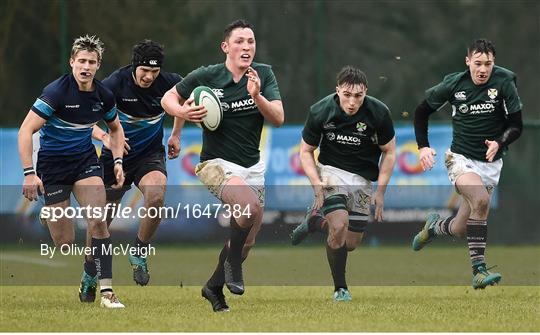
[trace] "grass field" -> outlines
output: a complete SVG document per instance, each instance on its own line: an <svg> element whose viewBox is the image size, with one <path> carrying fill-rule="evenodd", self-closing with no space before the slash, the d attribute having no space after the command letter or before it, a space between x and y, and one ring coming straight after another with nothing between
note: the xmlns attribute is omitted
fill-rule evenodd
<svg viewBox="0 0 540 335"><path fill-rule="evenodd" d="M160 247L150 261L151 287L136 287L130 280L130 270L123 257L115 257L115 290L127 308L123 310L104 310L96 303L92 305L78 303L77 286L81 269L81 258L65 256L48 261L27 248L2 248L0 286L1 314L0 331L294 331L457 331L462 332L497 331L540 331L540 247L489 247L488 258L504 276L501 285L479 290L471 289L466 247L430 247L429 251L414 253L405 247L361 248L349 255L348 276L353 302L337 303L331 300L331 281L323 246L304 247L256 247L245 266L246 295L239 297L226 294L232 312L216 314L200 295L200 287L212 270L217 254L217 247Z"/></svg>

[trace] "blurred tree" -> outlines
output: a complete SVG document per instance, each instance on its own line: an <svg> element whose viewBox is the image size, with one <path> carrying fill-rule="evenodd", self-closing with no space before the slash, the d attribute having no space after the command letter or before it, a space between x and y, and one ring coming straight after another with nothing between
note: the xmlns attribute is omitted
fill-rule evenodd
<svg viewBox="0 0 540 335"><path fill-rule="evenodd" d="M0 4L0 107L0 126L18 126L43 87L60 75L68 60L61 63L62 24L67 24L68 47L79 34L95 34L105 42L106 52L97 78L103 78L117 68L130 62L132 46L141 39L150 38L165 45L166 58L164 68L185 75L198 66L222 62L224 58L220 46L224 25L238 18L246 18L255 25L257 40L256 61L271 64L275 71L284 101L287 123L302 123L310 105L335 89L335 73L344 65L351 64L365 70L369 80L369 93L383 100L392 110L395 121L410 122L415 107L423 97L424 90L440 81L445 74L464 70L465 47L476 37L485 37L493 40L497 48L497 64L510 68L517 73L520 93L525 105L524 114L526 119L540 119L540 103L535 99L540 87L536 76L540 71L540 2L529 0L508 2L492 0L330 1L324 0L302 1L208 1L147 0L143 1L111 0L82 1L2 0ZM448 114L436 113L434 119L448 120Z"/></svg>

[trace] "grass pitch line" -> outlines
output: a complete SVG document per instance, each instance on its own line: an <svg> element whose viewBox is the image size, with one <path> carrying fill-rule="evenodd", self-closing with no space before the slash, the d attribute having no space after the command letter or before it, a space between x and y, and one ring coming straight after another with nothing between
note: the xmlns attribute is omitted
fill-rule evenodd
<svg viewBox="0 0 540 335"><path fill-rule="evenodd" d="M0 256L0 260L5 261L13 261L17 262L43 266L48 267L58 268L67 267L68 263L59 261L54 261L41 258L32 257L13 254L2 253Z"/></svg>

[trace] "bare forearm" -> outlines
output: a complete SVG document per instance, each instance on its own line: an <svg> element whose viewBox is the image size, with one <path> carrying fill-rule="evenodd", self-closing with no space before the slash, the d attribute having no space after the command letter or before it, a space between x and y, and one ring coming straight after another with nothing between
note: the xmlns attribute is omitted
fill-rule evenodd
<svg viewBox="0 0 540 335"><path fill-rule="evenodd" d="M123 130L121 126L120 126L115 129L111 129L110 134L111 140L111 151L113 155L114 158L123 157L124 150L125 138Z"/></svg>
<svg viewBox="0 0 540 335"><path fill-rule="evenodd" d="M263 96L260 94L253 98L253 99L264 118L277 127L281 126L284 122L284 112L283 107L281 101L277 100L269 101Z"/></svg>
<svg viewBox="0 0 540 335"><path fill-rule="evenodd" d="M309 180L312 185L316 185L320 184L320 179L317 170L316 166L313 152L301 152L300 155L301 164L304 171Z"/></svg>
<svg viewBox="0 0 540 335"><path fill-rule="evenodd" d="M31 129L25 128L20 128L18 136L18 147L20 159L23 168L33 167L32 155L33 147L32 137L33 133L32 133Z"/></svg>
<svg viewBox="0 0 540 335"><path fill-rule="evenodd" d="M170 91L167 91L161 100L161 105L165 111L165 112L174 117L180 116L177 114L181 107L180 101L176 95Z"/></svg>
<svg viewBox="0 0 540 335"><path fill-rule="evenodd" d="M171 135L174 136L180 137L181 131L185 123L185 120L181 118L177 117L174 117L174 120L173 127Z"/></svg>
<svg viewBox="0 0 540 335"><path fill-rule="evenodd" d="M380 192L385 193L392 174L395 162L395 152L387 152L383 153L380 165L379 171L377 191Z"/></svg>

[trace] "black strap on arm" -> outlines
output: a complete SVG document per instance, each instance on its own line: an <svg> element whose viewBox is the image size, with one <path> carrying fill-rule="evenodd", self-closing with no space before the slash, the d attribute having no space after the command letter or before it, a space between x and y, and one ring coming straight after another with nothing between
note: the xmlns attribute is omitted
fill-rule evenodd
<svg viewBox="0 0 540 335"><path fill-rule="evenodd" d="M430 107L426 100L423 100L421 104L416 108L414 118L414 125L416 140L419 149L423 147L429 147L428 134L428 121L430 114L436 111Z"/></svg>
<svg viewBox="0 0 540 335"><path fill-rule="evenodd" d="M507 123L507 127L501 136L495 140L499 145L500 148L507 146L519 138L522 132L523 125L522 120L522 115L521 111L519 111L508 115Z"/></svg>

